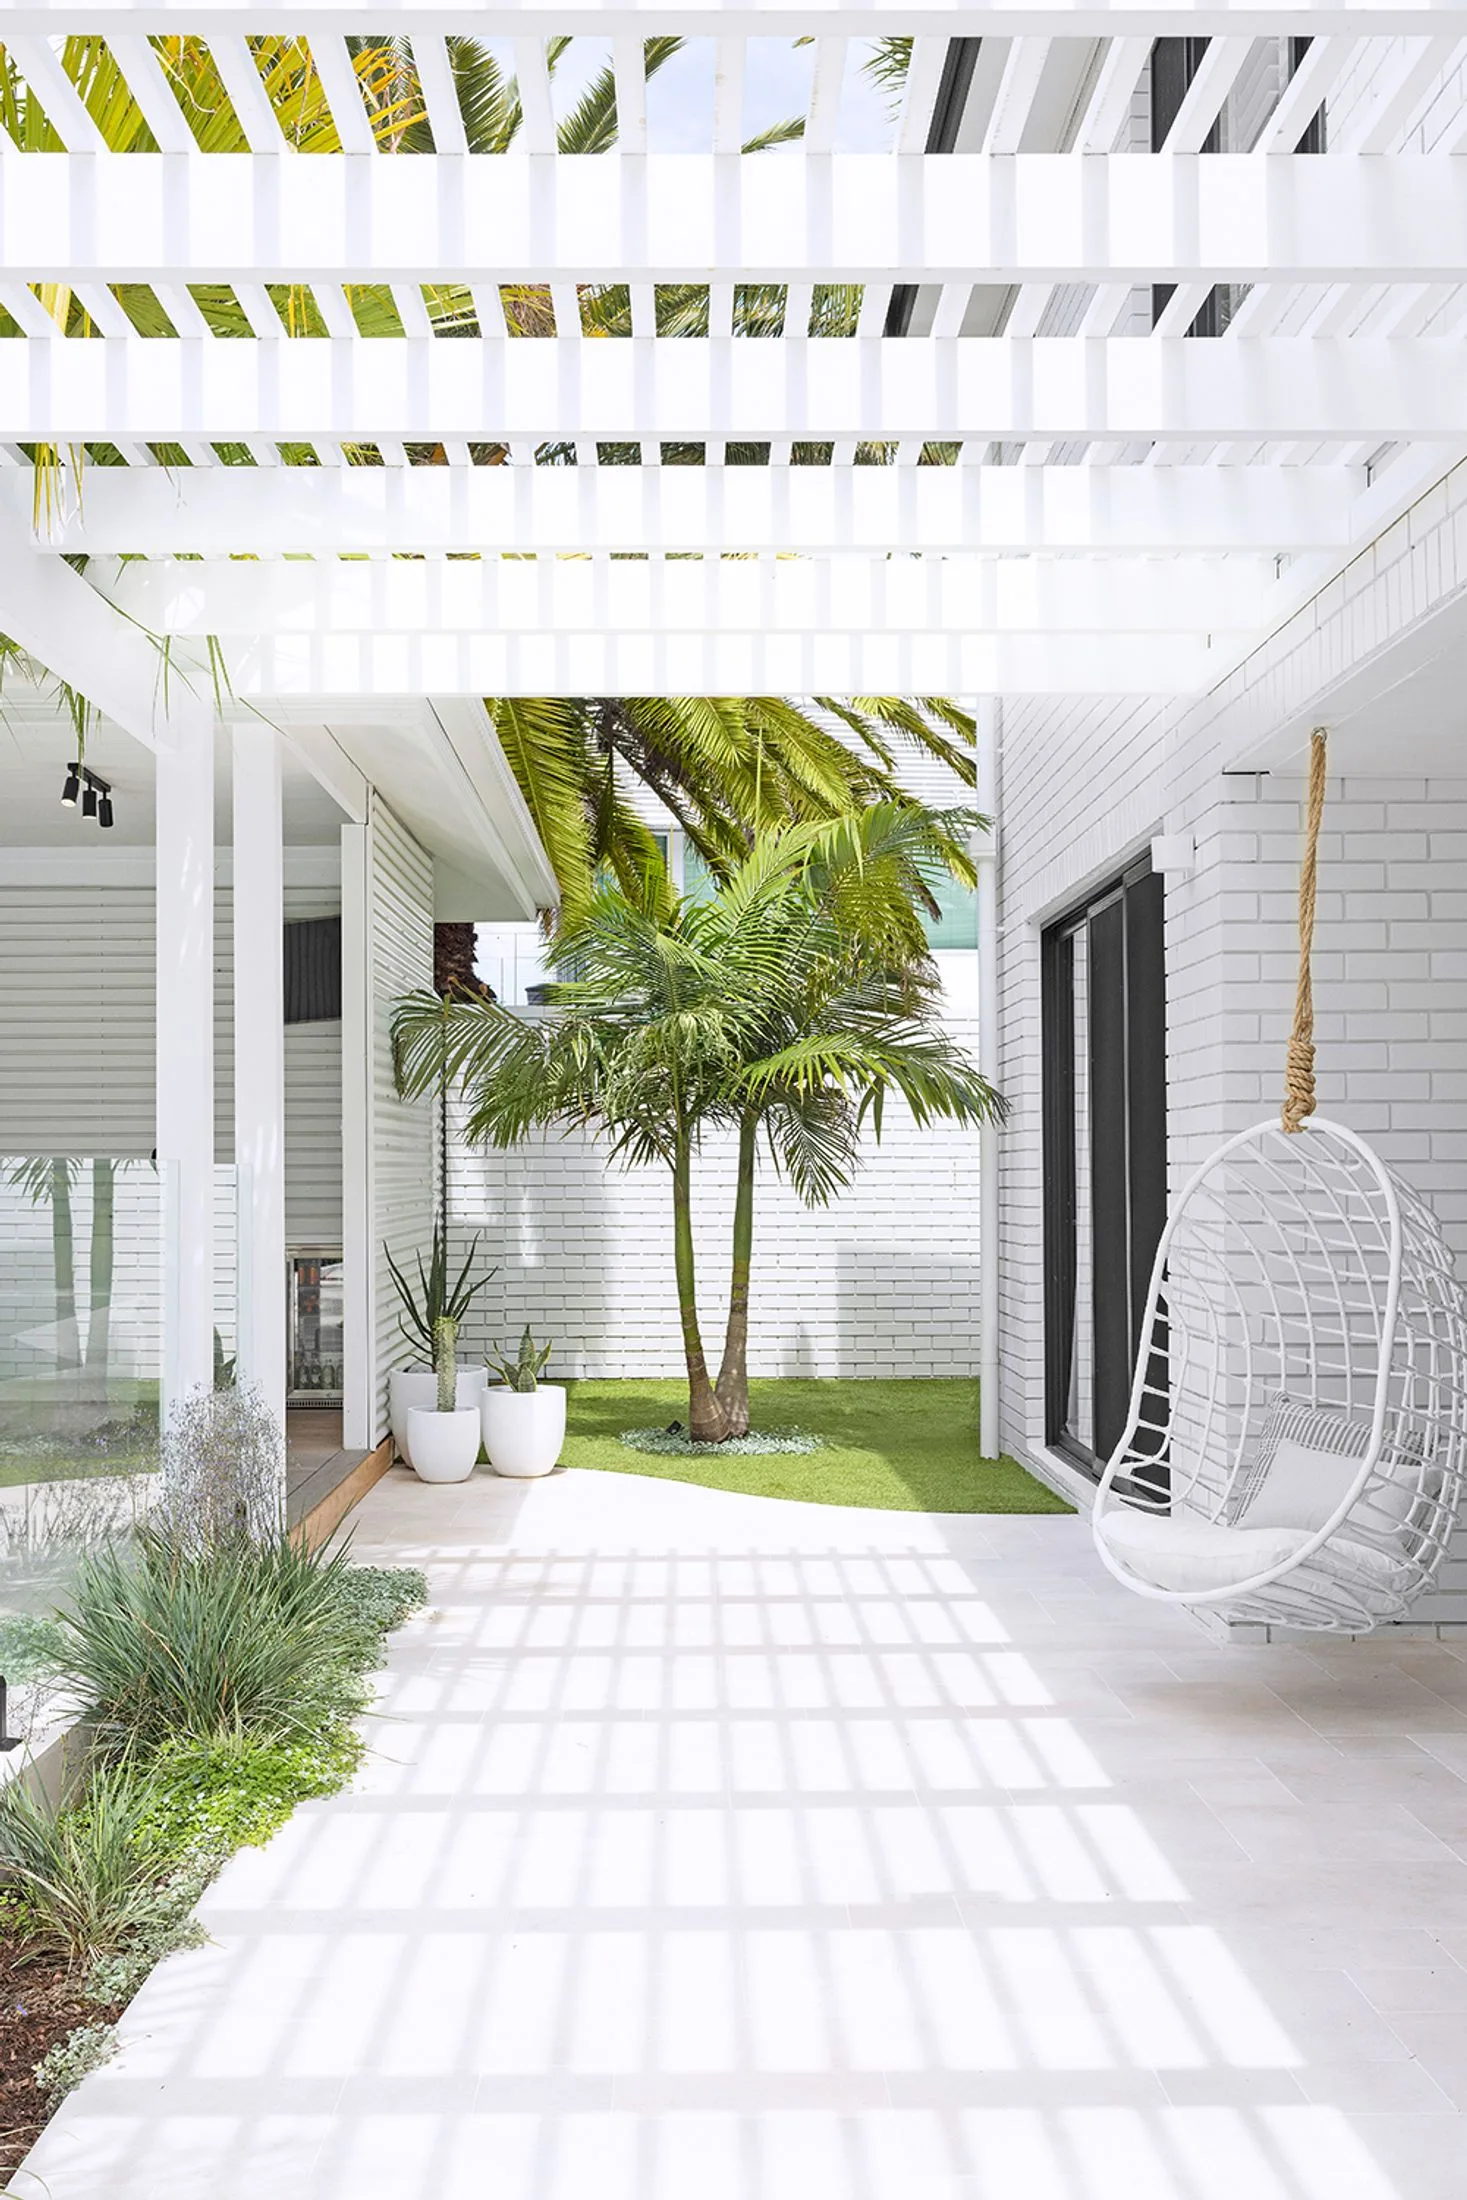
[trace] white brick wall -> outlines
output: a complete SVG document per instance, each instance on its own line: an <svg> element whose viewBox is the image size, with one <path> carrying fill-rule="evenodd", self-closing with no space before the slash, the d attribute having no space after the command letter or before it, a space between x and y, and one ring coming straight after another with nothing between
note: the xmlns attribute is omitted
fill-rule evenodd
<svg viewBox="0 0 1467 2200"><path fill-rule="evenodd" d="M1227 1131L1274 1110L1293 995L1301 783L1229 774L1230 767L1283 718L1312 704L1327 723L1330 688L1378 647L1467 585L1467 468L1458 468L1199 705L1139 697L1016 702L1005 713L1002 761L1001 1082L1015 1112L1003 1135L1002 1426L1006 1445L1031 1456L1044 1442L1038 948L1040 926L1162 831L1193 833L1199 848L1195 873L1170 880L1167 893L1169 1162L1173 1182ZM1467 1274L1467 778L1358 778L1331 782L1323 839L1315 968L1320 1107L1340 1112L1431 1199ZM1418 1609L1421 1622L1467 1620L1467 1555L1449 1563L1436 1596Z"/></svg>
<svg viewBox="0 0 1467 2200"><path fill-rule="evenodd" d="M754 1375L936 1376L972 1374L977 1364L977 1134L942 1125L919 1133L899 1108L890 1108L882 1142L868 1141L867 1161L850 1192L828 1209L810 1211L763 1165L756 1210L750 1360ZM557 1374L676 1376L683 1370L671 1257L670 1192L664 1171L608 1168L604 1151L579 1137L538 1139L513 1153L454 1151L451 1179L452 1217L460 1260L475 1230L499 1272L465 1329L467 1351L515 1341L525 1322L556 1341ZM733 1182L733 1146L721 1140L707 1148L697 1167L700 1314L710 1359L722 1349ZM975 956L942 955L957 1038L971 1049L977 1037L971 1013Z"/></svg>

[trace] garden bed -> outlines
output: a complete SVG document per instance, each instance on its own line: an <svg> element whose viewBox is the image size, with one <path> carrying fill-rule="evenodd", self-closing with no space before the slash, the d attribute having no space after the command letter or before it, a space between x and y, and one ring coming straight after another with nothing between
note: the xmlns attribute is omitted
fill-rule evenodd
<svg viewBox="0 0 1467 2200"><path fill-rule="evenodd" d="M11 1759L0 1805L0 2174L19 2165L65 2092L111 2053L114 2023L159 1959L204 1937L193 1914L200 1896L233 1851L268 1840L304 1799L331 1794L349 1783L363 1751L355 1726L387 1636L427 1595L421 1574L348 1565L344 1554L308 1553L282 1531L254 1540L241 1531L202 1546L143 1528L128 1542L87 1553L58 1619L12 1620L9 1631L35 1673L48 1667L80 1717L77 1777L59 1805Z"/></svg>
<svg viewBox="0 0 1467 2200"><path fill-rule="evenodd" d="M676 1380L581 1380L568 1384L568 1433L562 1456L564 1465L673 1479L731 1491L836 1505L940 1513L1067 1513L1074 1509L1010 1457L983 1459L978 1442L978 1384L971 1379L757 1379L750 1382L751 1428L798 1428L819 1440L819 1448L804 1454L730 1455L717 1446L703 1447L698 1455L645 1453L622 1444L623 1431L687 1420L687 1386Z"/></svg>

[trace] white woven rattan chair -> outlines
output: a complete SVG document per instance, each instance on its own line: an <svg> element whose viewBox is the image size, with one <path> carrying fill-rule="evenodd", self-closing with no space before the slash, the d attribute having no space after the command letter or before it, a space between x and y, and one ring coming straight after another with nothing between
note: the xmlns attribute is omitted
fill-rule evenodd
<svg viewBox="0 0 1467 2200"><path fill-rule="evenodd" d="M1467 1459L1467 1305L1435 1216L1349 1128L1316 1117L1288 1134L1272 1119L1230 1138L1188 1181L1170 1217L1154 1264L1127 1427L1100 1483L1093 1519L1096 1547L1112 1574L1143 1596L1214 1609L1226 1618L1358 1634L1403 1616L1438 1571L1455 1517Z"/></svg>
<svg viewBox="0 0 1467 2200"><path fill-rule="evenodd" d="M1316 1117L1311 962L1320 830L1326 790L1326 732L1313 732L1299 901L1300 966L1282 1115L1229 1138L1188 1180L1169 1218L1153 1265L1126 1428L1100 1482L1091 1521L1097 1549L1112 1574L1141 1595L1286 1627L1359 1634L1404 1617L1438 1572L1454 1525L1467 1460L1467 1303L1435 1215L1349 1128Z"/></svg>

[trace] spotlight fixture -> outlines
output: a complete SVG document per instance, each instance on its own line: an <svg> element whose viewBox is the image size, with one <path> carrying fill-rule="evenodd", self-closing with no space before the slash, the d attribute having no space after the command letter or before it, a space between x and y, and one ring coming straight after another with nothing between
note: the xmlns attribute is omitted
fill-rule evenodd
<svg viewBox="0 0 1467 2200"><path fill-rule="evenodd" d="M79 761L69 767L62 797L63 805L76 808L79 796L82 815L95 820L102 829L110 829L114 821L110 784Z"/></svg>

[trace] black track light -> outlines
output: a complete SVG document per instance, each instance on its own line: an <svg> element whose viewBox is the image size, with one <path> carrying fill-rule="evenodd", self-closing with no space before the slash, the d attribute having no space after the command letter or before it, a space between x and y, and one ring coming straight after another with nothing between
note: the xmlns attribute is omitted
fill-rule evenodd
<svg viewBox="0 0 1467 2200"><path fill-rule="evenodd" d="M98 799L96 787L89 778L83 792L81 805L83 817L95 818L97 814Z"/></svg>
<svg viewBox="0 0 1467 2200"><path fill-rule="evenodd" d="M68 766L61 799L63 805L74 807L77 803L80 791L80 779L81 767L78 762Z"/></svg>
<svg viewBox="0 0 1467 2200"><path fill-rule="evenodd" d="M97 819L100 829L111 829L113 825L113 809L110 794L103 792L100 797L98 808Z"/></svg>

